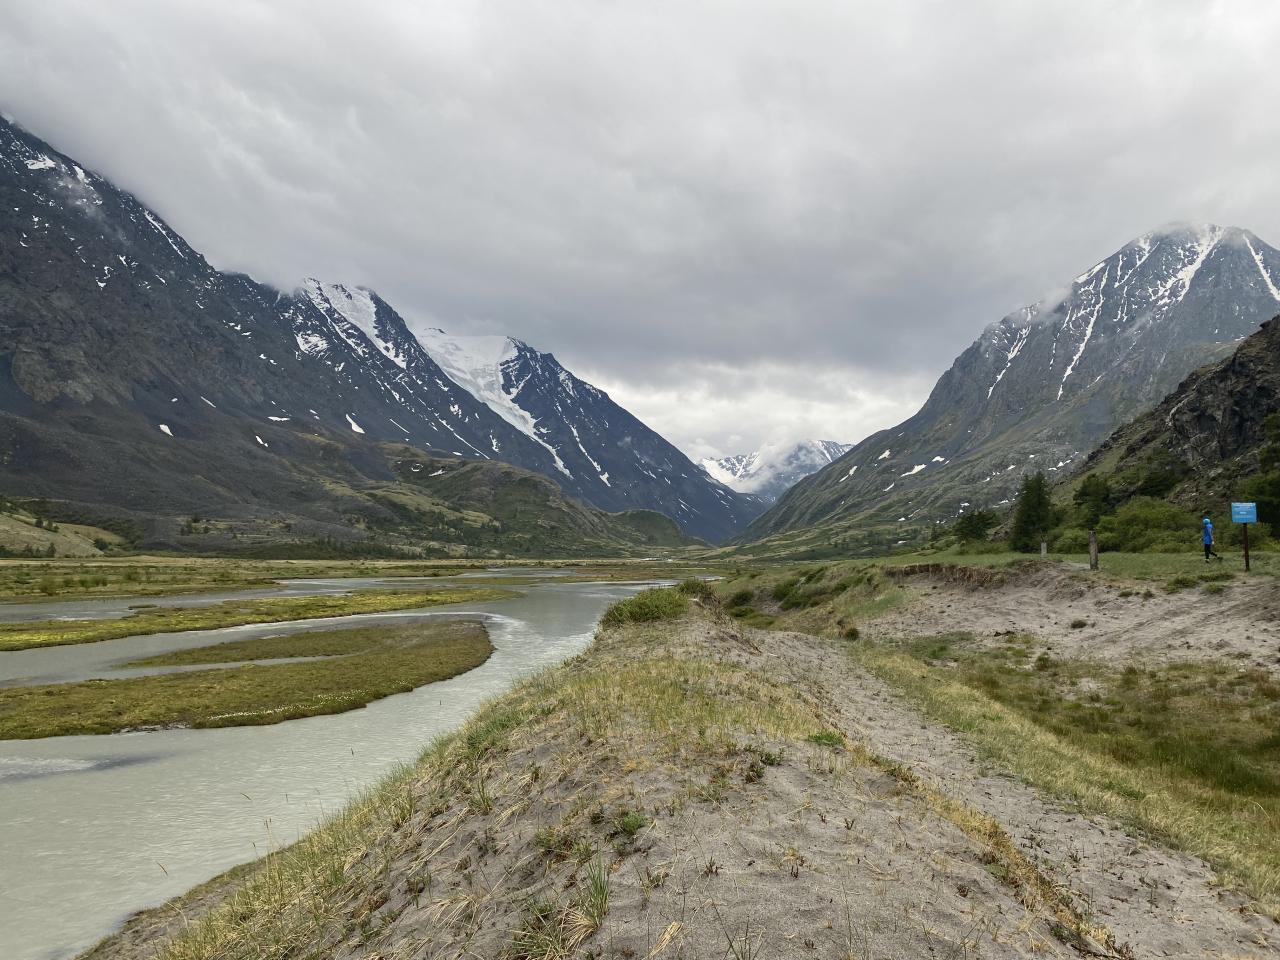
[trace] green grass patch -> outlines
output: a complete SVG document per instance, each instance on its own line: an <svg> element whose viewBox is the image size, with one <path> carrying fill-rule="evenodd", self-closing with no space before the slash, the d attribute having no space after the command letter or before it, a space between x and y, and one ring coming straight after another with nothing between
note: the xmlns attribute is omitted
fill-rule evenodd
<svg viewBox="0 0 1280 960"><path fill-rule="evenodd" d="M1126 668L1033 656L1026 638L1014 638L996 650L980 646L964 633L915 640L895 650L862 644L849 646L855 659L920 703L930 714L972 738L978 746L1028 781L1081 803L1088 810L1110 814L1200 856L1237 881L1274 913L1280 910L1280 794L1280 683L1264 671L1239 669L1220 664L1182 663L1148 669Z"/></svg>
<svg viewBox="0 0 1280 960"><path fill-rule="evenodd" d="M337 617L466 602L480 603L513 596L512 592L495 589L446 588L426 591L359 591L344 595L276 598L230 601L204 608L143 608L127 617L110 620L56 620L0 624L0 651L102 641L137 635L221 628L254 623Z"/></svg>
<svg viewBox="0 0 1280 960"><path fill-rule="evenodd" d="M714 585L729 614L752 627L797 630L834 637L856 633L856 623L883 615L903 603L909 596L908 590L885 575L882 566L858 561L845 561L823 565L783 565L739 571Z"/></svg>
<svg viewBox="0 0 1280 960"><path fill-rule="evenodd" d="M718 599L716 591L711 583L699 578L688 578L678 584L676 590L685 596L707 601L714 601Z"/></svg>
<svg viewBox="0 0 1280 960"><path fill-rule="evenodd" d="M472 561L434 561L430 563L376 560L343 561L331 560L259 560L207 557L135 556L86 559L0 560L0 601L63 600L85 597L158 596L175 593L217 591L269 585L278 579L330 577L448 576L477 565Z"/></svg>
<svg viewBox="0 0 1280 960"><path fill-rule="evenodd" d="M616 626L674 620L684 615L688 609L688 594L674 588L659 588L646 590L612 605L603 616L602 623L607 626Z"/></svg>
<svg viewBox="0 0 1280 960"><path fill-rule="evenodd" d="M132 665L210 664L281 657L316 657L305 662L243 666L132 678L0 689L0 739L24 739L64 735L109 733L129 729L172 726L213 727L268 724L301 717L342 712L473 669L485 661L493 650L482 625L461 622L370 627L241 641L147 658Z"/></svg>
<svg viewBox="0 0 1280 960"><path fill-rule="evenodd" d="M834 730L823 730L812 734L806 738L808 742L833 748L842 748L845 744L845 740L842 734Z"/></svg>

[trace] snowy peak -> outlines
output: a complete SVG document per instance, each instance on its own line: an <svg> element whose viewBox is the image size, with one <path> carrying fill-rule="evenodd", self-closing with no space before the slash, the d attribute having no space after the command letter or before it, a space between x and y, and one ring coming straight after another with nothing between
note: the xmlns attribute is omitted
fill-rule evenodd
<svg viewBox="0 0 1280 960"><path fill-rule="evenodd" d="M567 477L574 477L556 449L543 438L537 420L515 401L523 384L517 380L515 368L523 345L511 338L500 336L450 336L438 328L428 328L417 333L418 341L429 355L451 380L528 438L543 447L550 454L557 470Z"/></svg>
<svg viewBox="0 0 1280 960"><path fill-rule="evenodd" d="M572 374L551 353L543 353L514 338L498 336L453 336L437 328L417 329L418 342L448 378L549 454L564 482L592 502L607 509L619 510L655 503L684 529L700 536L723 537L728 530L745 525L761 507L756 500L744 498L708 477L677 449L621 407L603 391Z"/></svg>
<svg viewBox="0 0 1280 960"><path fill-rule="evenodd" d="M378 303L371 292L363 288L327 283L308 278L302 286L302 294L340 330L345 329L358 331L385 356L402 369L408 365L404 340L394 336L385 320L379 321ZM354 338L343 336L350 344Z"/></svg>
<svg viewBox="0 0 1280 960"><path fill-rule="evenodd" d="M740 493L754 495L770 503L797 481L819 470L851 449L851 445L827 440L804 440L796 443L778 443L766 445L755 452L718 459L703 459L700 465L714 479Z"/></svg>
<svg viewBox="0 0 1280 960"><path fill-rule="evenodd" d="M976 346L990 367L981 395L997 407L1008 401L1022 407L1031 391L1052 402L1065 402L1081 395L1122 362L1142 350L1156 363L1169 352L1237 342L1280 306L1280 253L1247 230L1210 224L1176 224L1144 234L1074 278L1065 294L1035 303L989 326Z"/></svg>
<svg viewBox="0 0 1280 960"><path fill-rule="evenodd" d="M486 404L491 410L528 435L532 435L535 426L524 411L514 404L506 387L507 379L506 368L517 356L516 342L509 338L500 336L450 336L437 327L417 332L417 340L427 353L452 381Z"/></svg>

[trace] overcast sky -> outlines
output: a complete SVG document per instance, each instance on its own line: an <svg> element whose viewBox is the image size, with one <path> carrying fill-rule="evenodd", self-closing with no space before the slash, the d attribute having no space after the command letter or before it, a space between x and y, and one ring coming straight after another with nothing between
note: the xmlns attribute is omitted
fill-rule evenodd
<svg viewBox="0 0 1280 960"><path fill-rule="evenodd" d="M41 0L8 4L0 21L0 110L151 204L215 264L290 290L306 275L373 286L407 318L457 332L507 332L557 356L694 456L740 452L768 440L811 437L851 441L912 414L946 365L993 320L1055 288L1143 231L1171 220L1208 220L1248 227L1280 245L1280 73L1274 64L1280 5L1273 2L793 2L466 2L282 0Z"/></svg>

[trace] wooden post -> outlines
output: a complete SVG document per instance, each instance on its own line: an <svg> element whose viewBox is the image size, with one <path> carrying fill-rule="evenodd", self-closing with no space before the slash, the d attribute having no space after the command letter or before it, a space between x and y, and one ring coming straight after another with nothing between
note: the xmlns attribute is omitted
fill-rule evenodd
<svg viewBox="0 0 1280 960"><path fill-rule="evenodd" d="M1042 540L1040 546L1040 554L1041 558L1046 558L1048 552L1047 545L1047 541Z"/></svg>
<svg viewBox="0 0 1280 960"><path fill-rule="evenodd" d="M1088 533L1089 569L1096 572L1099 568L1098 549L1098 544L1096 530L1091 528Z"/></svg>
<svg viewBox="0 0 1280 960"><path fill-rule="evenodd" d="M1245 571L1249 573L1250 569L1249 542L1248 535L1249 523L1244 523L1242 533L1243 541L1243 548Z"/></svg>

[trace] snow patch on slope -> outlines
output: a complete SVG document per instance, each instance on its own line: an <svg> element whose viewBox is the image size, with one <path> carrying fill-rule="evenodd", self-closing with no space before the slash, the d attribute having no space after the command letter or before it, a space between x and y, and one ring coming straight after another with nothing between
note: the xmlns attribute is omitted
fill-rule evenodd
<svg viewBox="0 0 1280 960"><path fill-rule="evenodd" d="M148 210L144 209L144 215L158 233L160 233L173 249L182 259L186 259L186 255L175 241L174 237L158 219Z"/></svg>
<svg viewBox="0 0 1280 960"><path fill-rule="evenodd" d="M1007 356L1005 365L989 388L987 398L990 399L995 388L1003 378L1012 365L1014 360L1018 355L1027 341L1031 331L1031 327L1029 324L1020 334L1014 344Z"/></svg>
<svg viewBox="0 0 1280 960"><path fill-rule="evenodd" d="M1265 266L1258 252L1253 246L1247 234L1246 233L1244 240L1261 275L1270 293L1275 300L1280 301L1280 292L1277 288Z"/></svg>

